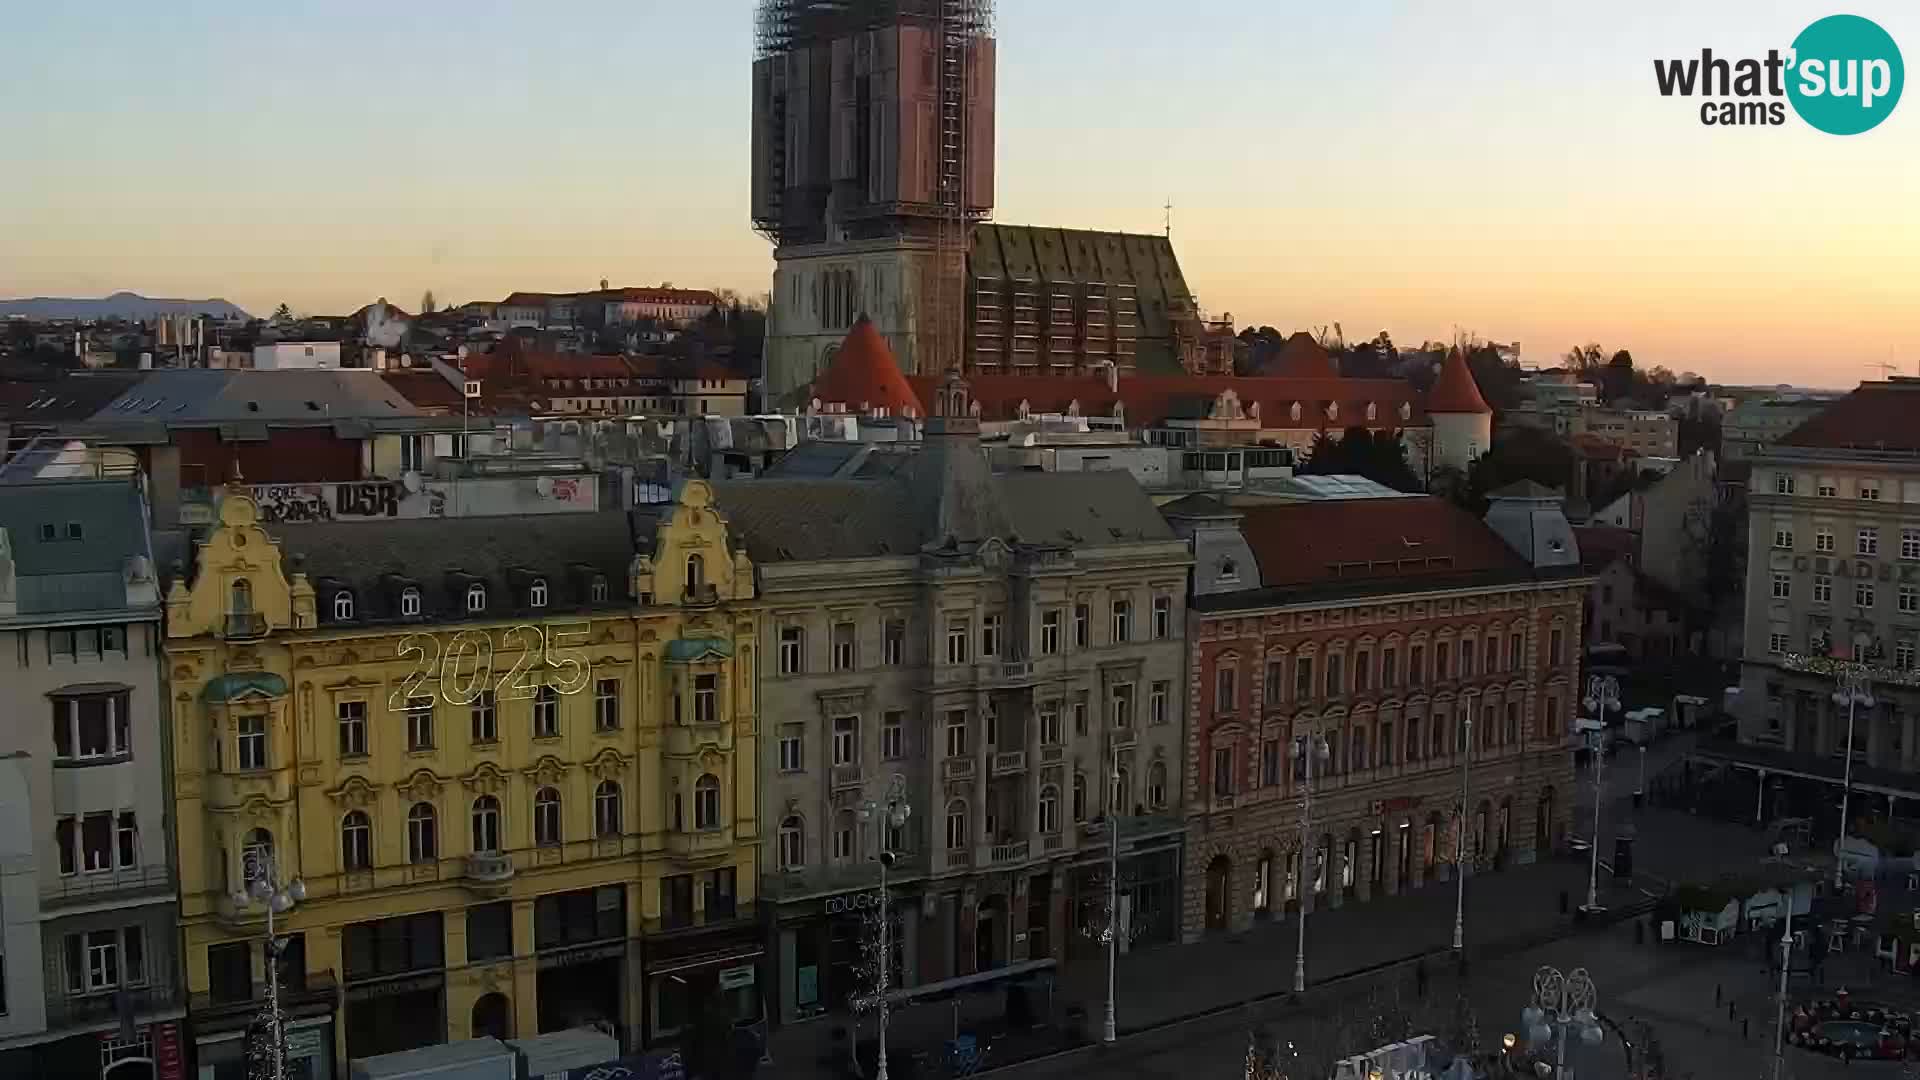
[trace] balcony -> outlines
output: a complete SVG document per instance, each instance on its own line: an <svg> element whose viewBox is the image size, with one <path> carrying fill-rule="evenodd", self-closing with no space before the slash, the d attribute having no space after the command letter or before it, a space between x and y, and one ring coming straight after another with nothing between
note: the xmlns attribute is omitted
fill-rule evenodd
<svg viewBox="0 0 1920 1080"><path fill-rule="evenodd" d="M1039 760L1042 765L1057 764L1064 762L1065 750L1064 746L1058 745L1049 745L1040 747Z"/></svg>
<svg viewBox="0 0 1920 1080"><path fill-rule="evenodd" d="M206 802L209 807L217 809L237 808L258 797L273 805L282 805L292 799L293 769L289 767L256 770L209 773L206 783Z"/></svg>
<svg viewBox="0 0 1920 1080"><path fill-rule="evenodd" d="M178 1008L183 1004L184 995L171 985L156 985L73 997L49 995L46 1001L46 1026L50 1029L85 1026L113 1021L125 1013L136 1018Z"/></svg>
<svg viewBox="0 0 1920 1080"><path fill-rule="evenodd" d="M1028 840L1020 840L983 846L978 861L979 866L988 867L1023 862L1028 858L1030 845Z"/></svg>
<svg viewBox="0 0 1920 1080"><path fill-rule="evenodd" d="M943 867L948 870L967 869L973 865L972 852L967 850L951 850L945 853L943 861Z"/></svg>
<svg viewBox="0 0 1920 1080"><path fill-rule="evenodd" d="M859 788L863 782L862 766L858 763L831 766L831 785L836 790L851 788Z"/></svg>
<svg viewBox="0 0 1920 1080"><path fill-rule="evenodd" d="M733 749L732 731L728 723L669 724L665 729L666 737L663 753L672 758L689 758L698 756L709 747L725 752Z"/></svg>
<svg viewBox="0 0 1920 1080"><path fill-rule="evenodd" d="M1010 688L1031 685L1035 678L1035 663L1030 660L999 660L983 662L977 666L976 678L983 684Z"/></svg>
<svg viewBox="0 0 1920 1080"><path fill-rule="evenodd" d="M45 889L42 894L42 906L49 909L59 907L133 898L143 895L166 895L173 891L169 869L164 866L151 866L96 873L85 873L61 878L56 884Z"/></svg>
<svg viewBox="0 0 1920 1080"><path fill-rule="evenodd" d="M733 846L732 830L728 828L692 831L669 831L666 835L666 849L668 854L685 859L695 859L729 852Z"/></svg>
<svg viewBox="0 0 1920 1080"><path fill-rule="evenodd" d="M256 640L265 636L269 630L265 614L250 612L248 613L229 613L225 616L223 636L225 640L234 641Z"/></svg>
<svg viewBox="0 0 1920 1080"><path fill-rule="evenodd" d="M689 585L683 590L682 601L685 606L703 607L716 605L719 601L717 586L710 584Z"/></svg>
<svg viewBox="0 0 1920 1080"><path fill-rule="evenodd" d="M1016 775L1024 773L1027 768L1026 752L1023 750L998 751L992 757L991 775L995 776Z"/></svg>
<svg viewBox="0 0 1920 1080"><path fill-rule="evenodd" d="M1137 731L1131 726L1127 726L1113 729L1111 733L1111 742L1114 747L1123 749L1134 746L1137 741Z"/></svg>
<svg viewBox="0 0 1920 1080"><path fill-rule="evenodd" d="M976 776L976 760L971 757L950 757L943 760L941 764L941 774L943 779L951 781L970 780Z"/></svg>
<svg viewBox="0 0 1920 1080"><path fill-rule="evenodd" d="M503 853L470 854L464 858L463 872L464 884L476 891L490 895L497 895L505 892L515 873L515 866L511 856Z"/></svg>

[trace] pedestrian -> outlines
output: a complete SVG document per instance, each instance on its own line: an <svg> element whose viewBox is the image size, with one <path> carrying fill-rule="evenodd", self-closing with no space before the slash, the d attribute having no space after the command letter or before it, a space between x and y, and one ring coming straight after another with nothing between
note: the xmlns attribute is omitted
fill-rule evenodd
<svg viewBox="0 0 1920 1080"><path fill-rule="evenodd" d="M1417 998L1423 1002L1428 998L1429 976L1425 963L1424 956L1417 958L1414 973Z"/></svg>

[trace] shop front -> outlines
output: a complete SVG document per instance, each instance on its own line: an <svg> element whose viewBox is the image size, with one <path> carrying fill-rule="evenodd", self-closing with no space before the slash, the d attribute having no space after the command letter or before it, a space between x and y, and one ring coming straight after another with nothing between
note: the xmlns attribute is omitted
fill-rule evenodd
<svg viewBox="0 0 1920 1080"><path fill-rule="evenodd" d="M50 1077L97 1078L101 1080L186 1080L186 1065L181 1022L173 1020L129 1024L109 1030L80 1032L36 1044L0 1050L0 1077Z"/></svg>
<svg viewBox="0 0 1920 1080"><path fill-rule="evenodd" d="M761 963L766 952L757 927L749 920L736 920L720 925L654 931L642 944L643 977L646 990L645 1039L647 1047L690 1046L702 1033L697 1028L724 1023L734 1028L759 1028L766 1018L761 998Z"/></svg>
<svg viewBox="0 0 1920 1080"><path fill-rule="evenodd" d="M614 885L541 896L535 902L536 997L538 1034L588 1027L617 1034L625 1028L623 991L627 961L627 889Z"/></svg>
<svg viewBox="0 0 1920 1080"><path fill-rule="evenodd" d="M1119 947L1121 951L1178 941L1182 905L1181 882L1181 837L1178 833L1129 841L1123 839L1119 861L1118 901ZM1073 925L1068 932L1084 938L1097 935L1106 917L1108 859L1081 856L1072 870Z"/></svg>
<svg viewBox="0 0 1920 1080"><path fill-rule="evenodd" d="M846 1013L850 999L872 991L868 945L878 939L881 902L877 887L788 902L777 909L771 942L776 980L768 1010L784 1024L832 1013ZM890 984L901 989L917 983L914 960L919 950L917 935L921 920L912 916L922 905L917 885L909 889L892 888L892 969Z"/></svg>

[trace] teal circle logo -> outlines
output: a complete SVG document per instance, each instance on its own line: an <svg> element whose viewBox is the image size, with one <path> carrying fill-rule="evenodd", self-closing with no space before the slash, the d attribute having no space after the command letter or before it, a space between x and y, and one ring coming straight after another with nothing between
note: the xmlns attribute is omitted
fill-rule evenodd
<svg viewBox="0 0 1920 1080"><path fill-rule="evenodd" d="M1803 30L1793 42L1792 68L1787 87L1789 100L1800 117L1810 125L1828 134L1853 135L1873 129L1891 113L1900 98L1904 82L1902 55L1892 37L1875 22L1856 15L1835 15L1820 19Z"/></svg>

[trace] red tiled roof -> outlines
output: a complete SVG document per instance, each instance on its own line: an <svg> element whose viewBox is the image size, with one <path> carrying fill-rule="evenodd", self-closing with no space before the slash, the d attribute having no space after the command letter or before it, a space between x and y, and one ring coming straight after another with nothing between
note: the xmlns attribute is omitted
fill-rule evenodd
<svg viewBox="0 0 1920 1080"><path fill-rule="evenodd" d="M1309 334L1303 331L1297 331L1289 336L1272 358L1261 368L1261 375L1272 377L1301 378L1333 378L1339 376L1329 352Z"/></svg>
<svg viewBox="0 0 1920 1080"><path fill-rule="evenodd" d="M1065 413L1077 401L1081 415L1111 416L1115 402L1122 403L1128 427L1158 427L1171 415L1185 415L1231 388L1245 410L1258 403L1263 427L1279 429L1343 430L1354 425L1388 429L1424 425L1424 412L1411 385L1400 379L1294 378L1220 375L1133 376L1119 378L1116 393L1101 376L968 375L969 388L985 422L1017 420L1020 402L1026 402L1031 413ZM925 400L940 380L935 376L915 376L906 380ZM1325 410L1329 402L1339 404L1338 416L1330 420ZM1291 419L1291 405L1301 404L1300 420ZM1376 405L1375 420L1366 420L1366 405ZM1410 416L1402 421L1398 410L1406 403Z"/></svg>
<svg viewBox="0 0 1920 1080"><path fill-rule="evenodd" d="M1614 526L1598 525L1574 526L1573 532L1580 552L1583 568L1589 571L1599 571L1618 559L1632 556L1637 547L1638 535L1634 530Z"/></svg>
<svg viewBox="0 0 1920 1080"><path fill-rule="evenodd" d="M1778 440L1778 446L1867 450L1920 450L1920 380L1901 379L1889 382L1861 383L1854 391L1837 400Z"/></svg>
<svg viewBox="0 0 1920 1080"><path fill-rule="evenodd" d="M1629 448L1607 437L1588 432L1573 434L1569 439L1569 445L1577 456L1592 460L1625 461L1636 456Z"/></svg>
<svg viewBox="0 0 1920 1080"><path fill-rule="evenodd" d="M1461 413L1488 414L1492 412L1481 393L1473 376L1464 353L1458 348L1448 351L1440 372L1427 397L1427 412L1432 413Z"/></svg>
<svg viewBox="0 0 1920 1080"><path fill-rule="evenodd" d="M720 297L710 290L701 290L665 288L628 287L607 290L590 294L597 298L610 302L666 303L700 304L714 307L720 304Z"/></svg>
<svg viewBox="0 0 1920 1080"><path fill-rule="evenodd" d="M572 298L572 294L555 294L538 292L516 291L500 302L500 306L544 306L551 300Z"/></svg>
<svg viewBox="0 0 1920 1080"><path fill-rule="evenodd" d="M888 345L869 319L863 314L849 332L828 368L813 382L812 397L823 404L844 406L850 411L884 410L893 415L925 415L921 400L903 376Z"/></svg>
<svg viewBox="0 0 1920 1080"><path fill-rule="evenodd" d="M1242 531L1259 565L1261 584L1268 588L1343 581L1433 577L1494 570L1525 570L1529 566L1481 520L1442 498L1425 496L1363 500L1342 500L1242 507Z"/></svg>

